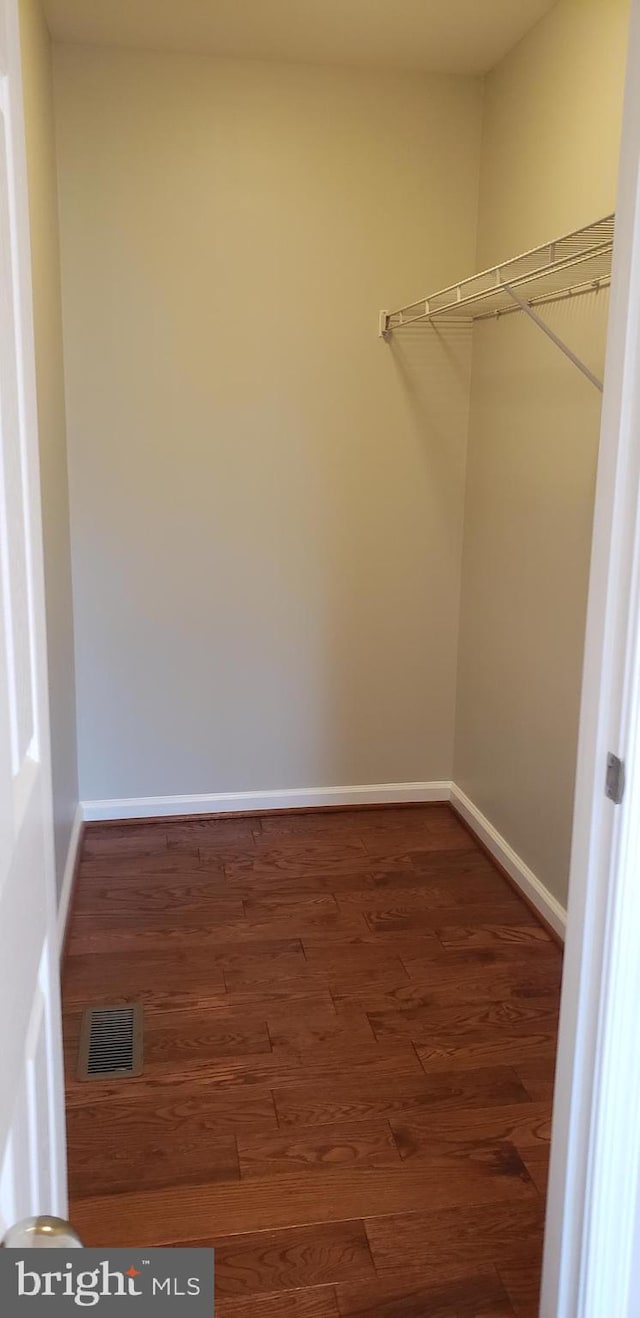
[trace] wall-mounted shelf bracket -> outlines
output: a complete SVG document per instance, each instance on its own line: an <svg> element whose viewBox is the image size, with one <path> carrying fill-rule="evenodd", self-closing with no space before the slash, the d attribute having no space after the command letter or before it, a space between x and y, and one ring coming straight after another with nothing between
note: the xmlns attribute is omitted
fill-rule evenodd
<svg viewBox="0 0 640 1318"><path fill-rule="evenodd" d="M379 323L378 336L381 338L386 338L388 334L389 311L383 310L379 312Z"/></svg>
<svg viewBox="0 0 640 1318"><path fill-rule="evenodd" d="M530 305L521 298L509 284L503 283L503 288L520 308L585 376L602 394L603 390L603 383L564 341L537 313Z"/></svg>

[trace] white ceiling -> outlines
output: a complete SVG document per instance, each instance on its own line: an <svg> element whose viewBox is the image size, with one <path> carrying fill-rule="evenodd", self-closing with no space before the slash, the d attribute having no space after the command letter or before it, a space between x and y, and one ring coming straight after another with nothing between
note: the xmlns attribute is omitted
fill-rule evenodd
<svg viewBox="0 0 640 1318"><path fill-rule="evenodd" d="M493 67L551 7L556 0L43 0L53 38L62 41L213 53L226 56L347 64L383 68L481 74Z"/></svg>

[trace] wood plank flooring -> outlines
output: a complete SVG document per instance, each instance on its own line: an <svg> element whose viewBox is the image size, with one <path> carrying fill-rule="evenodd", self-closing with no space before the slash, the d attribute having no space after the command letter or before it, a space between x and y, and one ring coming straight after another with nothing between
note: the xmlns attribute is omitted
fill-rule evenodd
<svg viewBox="0 0 640 1318"><path fill-rule="evenodd" d="M86 1245L216 1245L217 1318L533 1318L537 1311L561 968L560 950L445 805L87 827L68 939L63 983L71 1218ZM79 1082L74 1074L83 1007L141 1000L145 1016L145 1066L138 1079Z"/></svg>

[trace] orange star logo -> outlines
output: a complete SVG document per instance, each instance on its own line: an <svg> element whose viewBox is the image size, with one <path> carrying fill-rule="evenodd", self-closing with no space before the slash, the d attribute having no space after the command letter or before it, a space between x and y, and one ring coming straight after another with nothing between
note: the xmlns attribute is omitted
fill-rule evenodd
<svg viewBox="0 0 640 1318"><path fill-rule="evenodd" d="M132 1265L128 1271L127 1271L126 1275L133 1278L139 1275L141 1275L139 1271Z"/></svg>

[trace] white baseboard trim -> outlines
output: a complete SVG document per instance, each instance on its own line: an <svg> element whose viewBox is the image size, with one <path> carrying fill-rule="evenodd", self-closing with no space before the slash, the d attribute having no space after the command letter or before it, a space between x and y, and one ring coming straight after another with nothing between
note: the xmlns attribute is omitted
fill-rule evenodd
<svg viewBox="0 0 640 1318"><path fill-rule="evenodd" d="M61 953L63 946L73 888L74 878L84 819L84 812L82 803L78 803L74 816L67 853L58 907L58 943Z"/></svg>
<svg viewBox="0 0 640 1318"><path fill-rule="evenodd" d="M452 783L450 795L451 803L481 841L551 928L564 940L566 931L567 912L563 907L461 789Z"/></svg>
<svg viewBox="0 0 640 1318"><path fill-rule="evenodd" d="M446 802L450 801L451 783L446 781L317 788L304 788L215 794L97 800L82 802L83 818L87 821L105 821L178 815L244 812L349 805L388 804L410 802Z"/></svg>
<svg viewBox="0 0 640 1318"><path fill-rule="evenodd" d="M438 781L317 788L301 788L261 791L96 800L81 802L74 823L60 906L60 926L64 927L69 900L82 819L88 822L110 821L204 814L220 814L316 807L405 803L451 803L548 924L564 940L566 927L566 911L462 790L449 781Z"/></svg>

